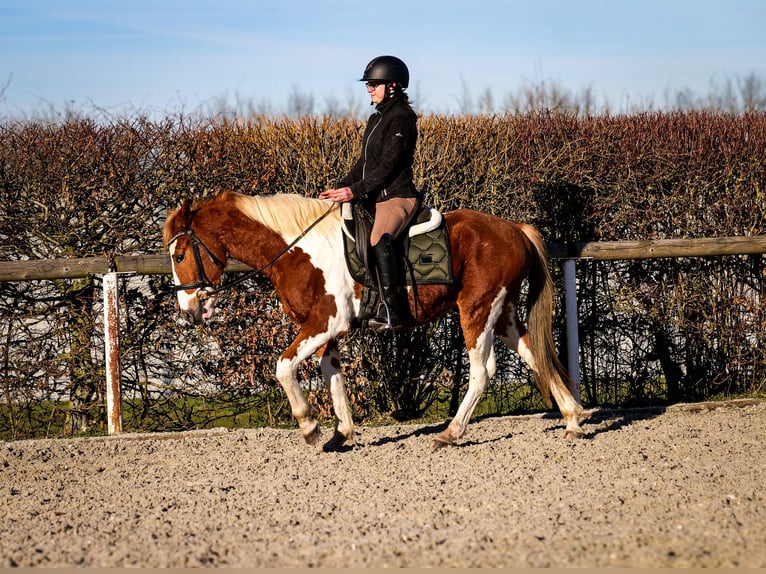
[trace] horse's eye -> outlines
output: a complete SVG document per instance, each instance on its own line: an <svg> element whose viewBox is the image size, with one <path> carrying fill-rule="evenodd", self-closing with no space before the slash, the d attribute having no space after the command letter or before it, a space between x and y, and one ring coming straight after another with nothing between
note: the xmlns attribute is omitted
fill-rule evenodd
<svg viewBox="0 0 766 574"><path fill-rule="evenodd" d="M176 264L180 264L184 261L185 257L185 254L178 254L174 256L174 260Z"/></svg>

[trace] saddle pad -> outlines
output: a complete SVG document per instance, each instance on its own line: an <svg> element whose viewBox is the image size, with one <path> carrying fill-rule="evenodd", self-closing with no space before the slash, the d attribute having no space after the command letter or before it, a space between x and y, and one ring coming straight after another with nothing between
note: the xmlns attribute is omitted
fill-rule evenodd
<svg viewBox="0 0 766 574"><path fill-rule="evenodd" d="M451 260L446 226L443 220L438 227L425 233L406 238L404 244L408 257L407 268L404 272L407 284L411 285L413 281L417 284L449 284L453 282ZM377 287L372 280L366 268L356 253L354 240L344 232L343 236L345 247L345 255L348 268L354 280L368 287Z"/></svg>

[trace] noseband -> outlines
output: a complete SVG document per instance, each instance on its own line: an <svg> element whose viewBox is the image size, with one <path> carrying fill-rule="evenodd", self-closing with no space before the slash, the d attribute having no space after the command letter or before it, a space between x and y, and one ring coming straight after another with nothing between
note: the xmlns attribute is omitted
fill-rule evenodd
<svg viewBox="0 0 766 574"><path fill-rule="evenodd" d="M208 278L205 272L201 254L202 249L212 262L223 270L225 268L225 264L219 260L205 244L199 239L191 228L175 234L168 243L169 246L181 236L186 235L189 237L196 266L198 275L198 281L194 283L188 283L175 286L173 290L177 291L197 289L201 289L206 296L214 293L218 290L214 284Z"/></svg>

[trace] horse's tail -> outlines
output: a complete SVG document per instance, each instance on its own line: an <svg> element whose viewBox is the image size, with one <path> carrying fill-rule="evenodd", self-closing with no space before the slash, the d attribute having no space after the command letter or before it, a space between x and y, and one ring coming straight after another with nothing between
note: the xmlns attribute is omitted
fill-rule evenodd
<svg viewBox="0 0 766 574"><path fill-rule="evenodd" d="M552 333L552 321L554 309L554 290L553 283L549 270L549 257L545 242L539 231L530 225L521 224L521 228L534 247L534 254L528 278L529 285L527 302L528 328L531 349L537 371L535 378L546 405L551 406L551 382L558 377L567 388L573 388L573 384L565 368L559 360Z"/></svg>

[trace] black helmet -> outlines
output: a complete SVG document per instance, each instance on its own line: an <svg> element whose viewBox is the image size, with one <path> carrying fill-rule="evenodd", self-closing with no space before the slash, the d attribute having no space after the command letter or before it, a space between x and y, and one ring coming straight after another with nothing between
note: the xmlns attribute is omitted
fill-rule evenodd
<svg viewBox="0 0 766 574"><path fill-rule="evenodd" d="M409 72L405 63L399 58L393 56L384 55L375 58L368 63L364 71L363 77L359 81L373 81L396 82L404 89L408 87L409 79Z"/></svg>

